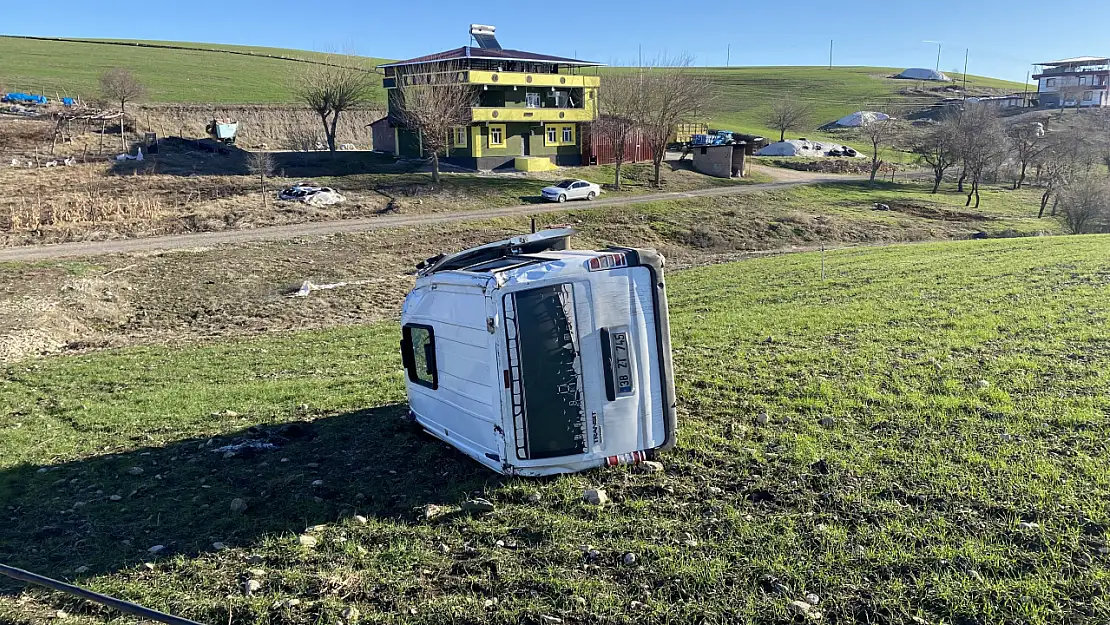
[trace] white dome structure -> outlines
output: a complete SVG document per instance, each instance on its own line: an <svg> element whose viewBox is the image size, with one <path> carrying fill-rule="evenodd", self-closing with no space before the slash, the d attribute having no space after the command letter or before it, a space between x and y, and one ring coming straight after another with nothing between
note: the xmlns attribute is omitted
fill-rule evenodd
<svg viewBox="0 0 1110 625"><path fill-rule="evenodd" d="M894 77L901 79L921 80L943 82L951 82L951 79L943 73L932 69L922 68L909 68Z"/></svg>
<svg viewBox="0 0 1110 625"><path fill-rule="evenodd" d="M825 141L800 140L789 140L769 145L754 153L758 156L806 156L811 157L834 156L846 156L853 157L858 155L857 151L841 144Z"/></svg>

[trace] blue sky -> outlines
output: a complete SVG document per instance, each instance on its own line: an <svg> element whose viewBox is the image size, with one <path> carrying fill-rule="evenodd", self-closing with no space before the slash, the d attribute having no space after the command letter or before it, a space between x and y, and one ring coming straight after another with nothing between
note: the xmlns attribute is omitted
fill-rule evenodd
<svg viewBox="0 0 1110 625"><path fill-rule="evenodd" d="M132 0L52 0L48 2L0 1L0 32L22 35L150 39L228 43L320 50L352 49L364 55L406 58L466 44L470 22L493 24L504 47L578 57L612 64L635 62L640 46L645 60L660 54L690 53L698 65L724 65L729 44L731 65L826 65L830 38L834 40L834 64L934 67L938 46L924 41L942 42L941 70L946 72L963 66L965 48L970 48L970 73L1023 81L1030 63L1080 55L1110 56L1110 43L1104 35L1110 23L1110 3L1093 0L1044 3L1025 0L935 0L931 2L821 2L810 0L749 1L565 0L531 6L522 1L488 0L481 2L433 1L330 0L318 2L283 0L158 0L143 2Z"/></svg>

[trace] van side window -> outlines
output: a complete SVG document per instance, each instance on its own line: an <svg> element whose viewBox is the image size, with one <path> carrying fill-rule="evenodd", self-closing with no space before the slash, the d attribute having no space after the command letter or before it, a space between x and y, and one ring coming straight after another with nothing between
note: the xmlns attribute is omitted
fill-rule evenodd
<svg viewBox="0 0 1110 625"><path fill-rule="evenodd" d="M435 390L438 386L434 332L431 326L416 324L409 324L403 327L403 337L401 345L403 363L410 381Z"/></svg>

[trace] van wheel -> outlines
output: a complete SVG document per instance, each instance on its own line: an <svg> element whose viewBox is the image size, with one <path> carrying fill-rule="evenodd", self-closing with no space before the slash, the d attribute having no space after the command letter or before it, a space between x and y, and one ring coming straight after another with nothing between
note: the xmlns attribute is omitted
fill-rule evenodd
<svg viewBox="0 0 1110 625"><path fill-rule="evenodd" d="M564 194L560 194L558 198L558 202L560 203L564 203L566 200L566 195Z"/></svg>
<svg viewBox="0 0 1110 625"><path fill-rule="evenodd" d="M592 191L587 195L587 200L589 201L593 201L596 197L596 193Z"/></svg>

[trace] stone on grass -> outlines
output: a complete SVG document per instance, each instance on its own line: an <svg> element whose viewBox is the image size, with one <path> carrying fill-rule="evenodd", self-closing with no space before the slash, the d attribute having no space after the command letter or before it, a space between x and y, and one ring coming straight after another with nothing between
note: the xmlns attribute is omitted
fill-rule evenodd
<svg viewBox="0 0 1110 625"><path fill-rule="evenodd" d="M230 510L235 513L243 513L247 509L247 505L244 499L238 498L234 498L230 503Z"/></svg>
<svg viewBox="0 0 1110 625"><path fill-rule="evenodd" d="M711 496L718 496L723 493L723 489L715 486L707 486L706 489L706 493Z"/></svg>
<svg viewBox="0 0 1110 625"><path fill-rule="evenodd" d="M645 610L650 607L645 603L640 601L630 601L630 608L634 610Z"/></svg>
<svg viewBox="0 0 1110 625"><path fill-rule="evenodd" d="M63 610L58 610L54 612L53 617L57 619L64 619L68 617L68 614Z"/></svg>
<svg viewBox="0 0 1110 625"><path fill-rule="evenodd" d="M221 542L215 542L211 544L214 550L221 551L227 549L227 547L225 543Z"/></svg>
<svg viewBox="0 0 1110 625"><path fill-rule="evenodd" d="M819 420L820 425L824 427L833 427L836 422L834 418L830 416L826 416Z"/></svg>
<svg viewBox="0 0 1110 625"><path fill-rule="evenodd" d="M542 623L546 625L557 625L563 622L562 619L554 616L546 615L541 615L540 618Z"/></svg>
<svg viewBox="0 0 1110 625"><path fill-rule="evenodd" d="M114 495L109 496L109 500L115 502L121 501L122 497L121 496L117 494L112 494Z"/></svg>
<svg viewBox="0 0 1110 625"><path fill-rule="evenodd" d="M359 619L360 613L356 607L352 606L348 606L341 612L341 616L346 622L351 623L355 622Z"/></svg>
<svg viewBox="0 0 1110 625"><path fill-rule="evenodd" d="M165 545L154 545L148 549L148 553L155 554L161 553L165 549Z"/></svg>
<svg viewBox="0 0 1110 625"><path fill-rule="evenodd" d="M642 473L655 473L664 471L664 466L662 463L655 461L645 461L637 465L637 470Z"/></svg>
<svg viewBox="0 0 1110 625"><path fill-rule="evenodd" d="M820 598L817 594L813 593L808 593L805 598L806 602L814 606L820 604Z"/></svg>
<svg viewBox="0 0 1110 625"><path fill-rule="evenodd" d="M593 505L602 505L608 502L609 500L608 496L605 490L601 489L586 489L583 494L583 500L587 503Z"/></svg>
<svg viewBox="0 0 1110 625"><path fill-rule="evenodd" d="M358 524L364 525L368 523L367 517L360 515L355 515L351 518Z"/></svg>
<svg viewBox="0 0 1110 625"><path fill-rule="evenodd" d="M494 512L495 508L494 504L487 499L479 498L474 498L464 502L461 507L464 511L478 513Z"/></svg>
<svg viewBox="0 0 1110 625"><path fill-rule="evenodd" d="M587 602L586 598L579 596L575 596L573 599L576 604L580 606L586 606Z"/></svg>
<svg viewBox="0 0 1110 625"><path fill-rule="evenodd" d="M424 516L425 520L430 520L436 518L442 514L442 509L440 506L433 504L427 504L424 509Z"/></svg>
<svg viewBox="0 0 1110 625"><path fill-rule="evenodd" d="M299 599L295 598L291 598L281 602L276 603L274 607L279 607L287 609L290 609L297 606L301 603Z"/></svg>
<svg viewBox="0 0 1110 625"><path fill-rule="evenodd" d="M311 483L312 488L313 487L320 487L324 486L324 481L319 479L315 480Z"/></svg>
<svg viewBox="0 0 1110 625"><path fill-rule="evenodd" d="M78 574L82 574L87 572L90 568L86 566L80 566L75 569L74 568L74 573Z"/></svg>
<svg viewBox="0 0 1110 625"><path fill-rule="evenodd" d="M145 472L143 468L138 466L133 466L127 470L127 473L135 476L143 474Z"/></svg>
<svg viewBox="0 0 1110 625"><path fill-rule="evenodd" d="M1022 529L1037 529L1040 527L1038 523L1034 522L1023 522L1018 523L1018 527Z"/></svg>
<svg viewBox="0 0 1110 625"><path fill-rule="evenodd" d="M792 614L808 616L813 607L811 604L804 601L794 600L787 605L788 609Z"/></svg>
<svg viewBox="0 0 1110 625"><path fill-rule="evenodd" d="M250 579L245 582L244 586L244 590L245 594L249 595L261 589L261 582L255 579Z"/></svg>
<svg viewBox="0 0 1110 625"><path fill-rule="evenodd" d="M761 425L769 422L769 416L767 412L761 412L756 418L756 422Z"/></svg>
<svg viewBox="0 0 1110 625"><path fill-rule="evenodd" d="M542 502L542 494L538 492L533 492L526 497L526 502L534 504Z"/></svg>
<svg viewBox="0 0 1110 625"><path fill-rule="evenodd" d="M980 380L977 384L978 388L982 389L986 389L990 387L990 382L986 380Z"/></svg>
<svg viewBox="0 0 1110 625"><path fill-rule="evenodd" d="M628 552L623 555L622 560L623 564L627 565L631 565L636 563L637 558L634 553Z"/></svg>
<svg viewBox="0 0 1110 625"><path fill-rule="evenodd" d="M313 547L317 545L317 540L315 537L305 534L303 534L298 537L298 542L301 546L308 547Z"/></svg>

